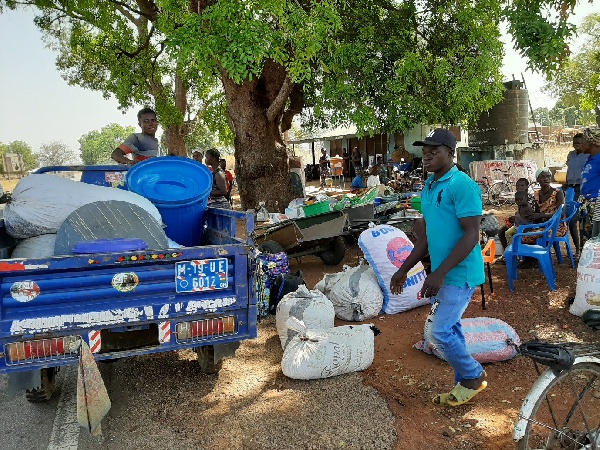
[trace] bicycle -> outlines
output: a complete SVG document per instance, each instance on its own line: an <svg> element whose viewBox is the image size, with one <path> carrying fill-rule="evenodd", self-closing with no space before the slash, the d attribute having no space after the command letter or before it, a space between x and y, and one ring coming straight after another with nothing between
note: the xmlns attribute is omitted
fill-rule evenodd
<svg viewBox="0 0 600 450"><path fill-rule="evenodd" d="M482 203L485 205L490 204L494 206L499 207L514 201L514 192L516 192L509 180L510 176L510 173L501 173L505 177L505 181L497 180L492 180L486 176L481 176L482 180L477 182L480 188L482 195ZM493 169L497 171L501 169Z"/></svg>
<svg viewBox="0 0 600 450"><path fill-rule="evenodd" d="M504 172L500 169L493 169L494 171L499 172L504 176L504 180L492 180L488 177L484 176L482 178L483 181L476 181L482 192L482 204L489 204L498 207L514 203L514 197L516 190L516 183L512 183L510 180L511 174L508 172ZM533 196L536 190L540 189L539 183L534 182L529 184L528 191L528 195Z"/></svg>
<svg viewBox="0 0 600 450"><path fill-rule="evenodd" d="M539 376L523 402L513 432L513 438L519 450L548 449L573 449L600 450L600 345L572 343L555 344L533 341L522 344L519 348L519 353L532 359ZM538 365L544 365L550 367L542 373Z"/></svg>

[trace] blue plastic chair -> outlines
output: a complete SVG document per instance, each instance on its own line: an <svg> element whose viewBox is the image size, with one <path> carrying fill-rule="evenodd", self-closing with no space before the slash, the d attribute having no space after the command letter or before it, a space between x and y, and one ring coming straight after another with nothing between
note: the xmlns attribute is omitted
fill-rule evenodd
<svg viewBox="0 0 600 450"><path fill-rule="evenodd" d="M563 205L561 205L552 217L546 222L539 224L522 225L517 228L517 232L513 237L512 244L508 245L504 253L506 263L508 284L510 292L514 291L514 282L517 278L517 257L529 257L537 259L540 267L547 280L550 290L556 290L555 279L555 274L551 257L551 251L563 210ZM534 245L524 244L521 241L523 236L541 236Z"/></svg>
<svg viewBox="0 0 600 450"><path fill-rule="evenodd" d="M566 217L560 220L559 225L566 222L567 229L567 233L563 236L556 236L553 242L553 247L556 253L558 263L562 265L562 256L560 243L562 242L566 244L567 253L570 259L572 264L572 268L575 268L575 262L570 240L569 238L570 234L569 229L569 224L579 209L580 205L577 201L570 201L566 203L565 209L566 213Z"/></svg>

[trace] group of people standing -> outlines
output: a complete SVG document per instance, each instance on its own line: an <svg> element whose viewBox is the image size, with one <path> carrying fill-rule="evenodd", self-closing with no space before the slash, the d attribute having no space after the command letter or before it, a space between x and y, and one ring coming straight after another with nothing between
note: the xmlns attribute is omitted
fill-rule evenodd
<svg viewBox="0 0 600 450"><path fill-rule="evenodd" d="M157 116L154 110L147 107L138 112L137 117L141 132L129 135L111 154L111 158L118 163L126 165L132 165L159 155L159 141L155 136L158 125ZM232 173L226 169L226 160L221 157L220 152L213 148L206 151L205 157L200 150L193 151L192 158L196 161L206 164L211 171L213 179L211 191L208 202L210 206L231 209L231 194L234 178Z"/></svg>

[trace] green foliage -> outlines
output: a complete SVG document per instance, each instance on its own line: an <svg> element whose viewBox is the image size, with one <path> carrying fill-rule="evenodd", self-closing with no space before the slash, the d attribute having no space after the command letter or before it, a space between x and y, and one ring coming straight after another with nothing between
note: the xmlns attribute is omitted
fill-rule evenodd
<svg viewBox="0 0 600 450"><path fill-rule="evenodd" d="M312 0L293 2L281 0L223 0L197 3L199 10L190 10L190 2L182 0L159 0L155 2L69 0L29 0L41 11L35 22L46 34L49 45L59 51L58 66L64 78L74 84L115 96L123 108L154 103L163 127L196 124L218 134L220 141L232 139L229 121L215 117L227 111L221 101L214 103L220 92L220 78L226 77L241 85L265 77L265 64L270 62L283 67L291 81L302 85L305 106L310 108L304 118L307 125L330 126L354 123L363 132L376 129L403 130L417 123L466 123L500 100L502 47L499 38L498 23L505 17L517 46L535 69L550 73L555 71L566 54L565 40L574 30L567 17L577 0L480 0L426 1ZM182 90L185 98L177 98Z"/></svg>
<svg viewBox="0 0 600 450"><path fill-rule="evenodd" d="M104 127L99 131L95 130L83 135L78 141L80 145L80 156L83 163L88 165L101 164L111 164L115 162L111 158L112 151L120 145L125 139L129 135L137 131L133 126L124 127L117 124L113 123Z"/></svg>
<svg viewBox="0 0 600 450"><path fill-rule="evenodd" d="M580 52L571 57L560 72L546 85L545 89L551 92L556 96L560 98L564 106L576 107L584 111L593 111L596 116L596 121L600 126L600 14L595 13L586 17L582 23L581 34L586 40Z"/></svg>
<svg viewBox="0 0 600 450"><path fill-rule="evenodd" d="M528 65L532 70L544 73L550 77L559 69L569 56L568 39L574 34L575 28L568 20L578 0L513 0L505 5L504 15L509 25L509 31L513 37L515 47L524 58L528 60Z"/></svg>
<svg viewBox="0 0 600 450"><path fill-rule="evenodd" d="M17 154L21 156L23 160L23 171L27 171L33 169L37 167L37 159L33 153L32 148L26 143L22 141L14 141L7 144L0 143L0 157L4 157L5 154L10 153ZM0 163L0 170L3 174L4 172L3 164Z"/></svg>

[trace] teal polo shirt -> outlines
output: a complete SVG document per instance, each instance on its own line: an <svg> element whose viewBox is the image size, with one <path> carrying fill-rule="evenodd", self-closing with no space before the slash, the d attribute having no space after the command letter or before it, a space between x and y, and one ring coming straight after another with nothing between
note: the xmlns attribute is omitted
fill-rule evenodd
<svg viewBox="0 0 600 450"><path fill-rule="evenodd" d="M459 221L462 218L482 215L481 191L477 184L466 174L454 166L436 182L433 175L426 180L424 188L421 194L421 206L426 225L428 244L432 271L436 270L449 255L464 233ZM476 244L467 257L447 273L443 283L464 288L465 282L471 289L485 282L484 265L480 245Z"/></svg>

